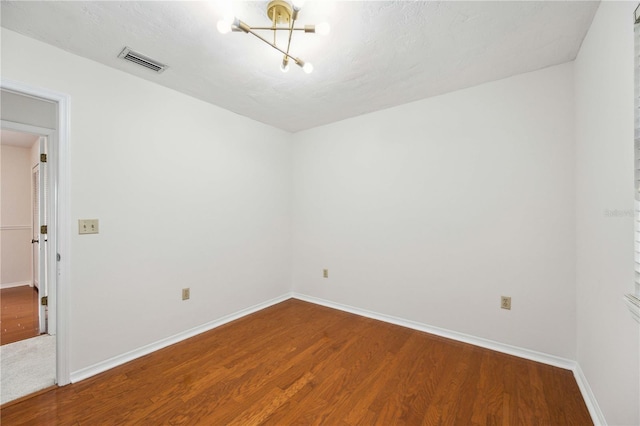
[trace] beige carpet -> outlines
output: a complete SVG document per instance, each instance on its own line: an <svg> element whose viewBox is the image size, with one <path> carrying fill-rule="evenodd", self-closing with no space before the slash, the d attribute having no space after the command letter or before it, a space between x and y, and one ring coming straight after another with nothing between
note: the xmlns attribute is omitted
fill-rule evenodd
<svg viewBox="0 0 640 426"><path fill-rule="evenodd" d="M45 335L9 344L0 346L0 405L50 386L55 385L55 366L56 340L55 336Z"/></svg>

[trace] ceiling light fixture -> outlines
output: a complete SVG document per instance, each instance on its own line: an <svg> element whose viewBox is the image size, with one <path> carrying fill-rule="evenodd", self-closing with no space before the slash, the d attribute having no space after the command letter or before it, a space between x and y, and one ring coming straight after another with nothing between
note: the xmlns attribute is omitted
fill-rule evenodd
<svg viewBox="0 0 640 426"><path fill-rule="evenodd" d="M284 72L288 72L289 68L289 59L297 65L301 67L307 74L313 72L313 65L298 58L291 55L290 50L292 36L294 31L303 31L306 33L316 33L321 35L325 35L329 33L330 27L328 23L323 23L316 25L306 25L303 27L295 27L295 23L297 19L304 2L303 0L295 0L291 3L284 0L271 0L267 6L267 16L273 24L269 27L253 27L240 20L234 16L226 16L217 23L217 28L220 33L224 34L234 31L241 31L245 33L251 34L280 52L284 55L280 68ZM278 31L288 31L288 37L286 49L282 48L277 45L277 38L276 36ZM272 42L255 31L273 31L273 42Z"/></svg>

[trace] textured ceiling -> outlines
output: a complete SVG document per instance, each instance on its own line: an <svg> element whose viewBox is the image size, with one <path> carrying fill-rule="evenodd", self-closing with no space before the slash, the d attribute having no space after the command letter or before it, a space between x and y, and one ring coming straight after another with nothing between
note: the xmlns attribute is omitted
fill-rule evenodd
<svg viewBox="0 0 640 426"><path fill-rule="evenodd" d="M270 25L265 13L267 2L218 1L206 2L167 1L90 1L1 1L1 25L6 28L190 95L239 114L288 131L294 132L393 106L574 60L599 4L595 1L471 1L308 1L300 13L300 25L327 21L332 25L329 36L295 33L291 49L293 54L314 65L315 71L308 75L295 65L286 75L280 71L281 54L252 36L244 33L219 34L216 22L230 6L239 18L253 26ZM157 74L116 57L125 45L170 66L163 74Z"/></svg>

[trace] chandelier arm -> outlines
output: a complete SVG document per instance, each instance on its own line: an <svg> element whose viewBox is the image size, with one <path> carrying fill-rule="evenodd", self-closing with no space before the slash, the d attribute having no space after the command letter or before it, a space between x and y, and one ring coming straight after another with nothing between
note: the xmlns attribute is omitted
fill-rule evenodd
<svg viewBox="0 0 640 426"><path fill-rule="evenodd" d="M271 27L251 27L252 30L260 30L281 31L292 31L290 30L297 31L304 31L309 32L306 28L302 27L293 28L283 27L275 27L277 28Z"/></svg>
<svg viewBox="0 0 640 426"><path fill-rule="evenodd" d="M276 20L277 17L275 11L273 14L272 26L275 28L277 23ZM273 34L273 44L276 45L277 40L276 35L277 33L274 29Z"/></svg>
<svg viewBox="0 0 640 426"><path fill-rule="evenodd" d="M254 32L252 28L245 24L245 28L240 27L244 32L249 33L253 35L264 42L282 53L289 58L295 61L296 63L300 62L300 60L291 55L287 52L275 45L265 38Z"/></svg>
<svg viewBox="0 0 640 426"><path fill-rule="evenodd" d="M292 38L293 28L295 24L295 15L293 15L292 20L290 24L290 28L289 33L287 47L286 51L286 55L287 55L289 54L291 42ZM286 58L288 56L285 56L285 57Z"/></svg>

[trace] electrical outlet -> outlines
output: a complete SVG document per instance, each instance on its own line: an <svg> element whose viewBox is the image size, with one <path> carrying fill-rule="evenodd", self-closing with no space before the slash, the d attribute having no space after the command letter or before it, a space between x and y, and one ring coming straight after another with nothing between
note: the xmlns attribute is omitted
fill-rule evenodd
<svg viewBox="0 0 640 426"><path fill-rule="evenodd" d="M183 288L182 291L182 300L186 300L190 299L190 288Z"/></svg>
<svg viewBox="0 0 640 426"><path fill-rule="evenodd" d="M323 269L323 278L328 278L328 269Z"/></svg>
<svg viewBox="0 0 640 426"><path fill-rule="evenodd" d="M501 296L501 308L503 309L510 310L511 308L511 297L505 296Z"/></svg>

